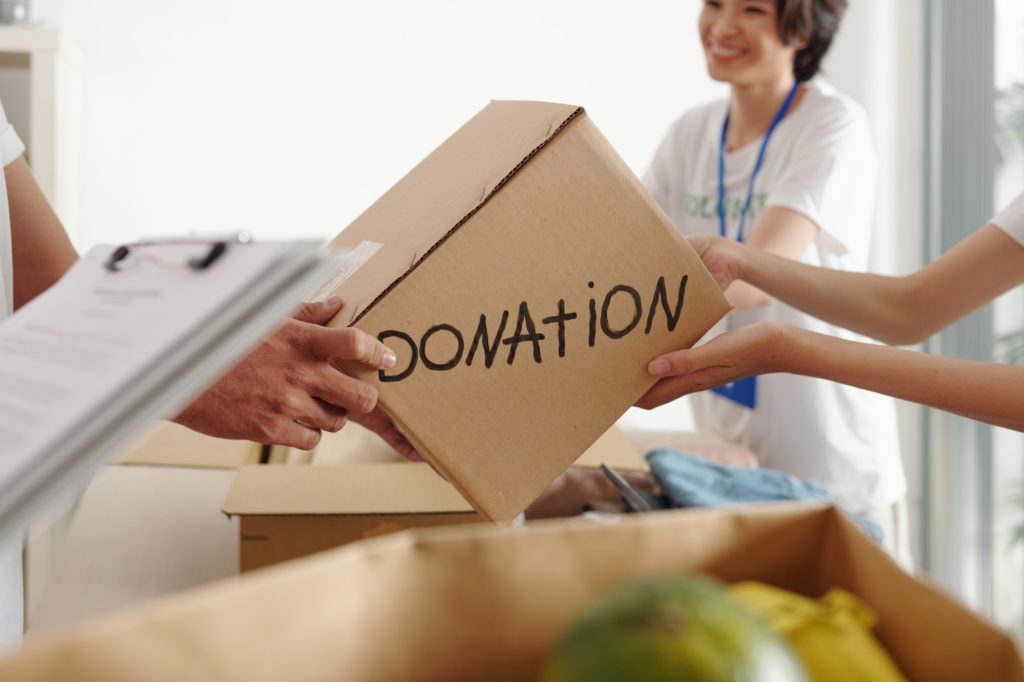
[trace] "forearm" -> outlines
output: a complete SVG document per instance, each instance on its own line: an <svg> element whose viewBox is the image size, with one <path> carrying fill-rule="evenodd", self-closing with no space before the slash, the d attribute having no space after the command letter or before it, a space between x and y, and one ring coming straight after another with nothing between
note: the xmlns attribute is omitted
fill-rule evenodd
<svg viewBox="0 0 1024 682"><path fill-rule="evenodd" d="M792 210L779 207L768 207L756 223L748 245L750 249L787 259L798 260L814 240L818 229L816 225L805 216ZM766 305L772 301L772 295L748 282L742 281L734 281L725 292L727 300L737 310L745 310Z"/></svg>
<svg viewBox="0 0 1024 682"><path fill-rule="evenodd" d="M822 320L889 343L903 344L917 341L908 324L914 314L908 310L907 293L899 278L866 273L859 273L812 266L751 249L742 249L737 256L738 278L777 299Z"/></svg>
<svg viewBox="0 0 1024 682"><path fill-rule="evenodd" d="M763 252L735 247L736 277L756 286L775 298L821 319L892 344L904 344L920 342L984 304L1024 281L1024 248L996 226L985 225L928 266L907 277L894 277L821 268L779 258Z"/></svg>
<svg viewBox="0 0 1024 682"><path fill-rule="evenodd" d="M901 349L850 341L790 327L786 333L792 336L788 351L783 358L781 370L835 381L937 408L1003 427L1024 431L1024 366L977 362L929 355Z"/></svg>

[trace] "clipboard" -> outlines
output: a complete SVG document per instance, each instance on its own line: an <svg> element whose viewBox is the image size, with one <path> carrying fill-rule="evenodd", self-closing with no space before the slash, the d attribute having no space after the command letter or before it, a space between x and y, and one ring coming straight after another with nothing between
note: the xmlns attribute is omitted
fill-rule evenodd
<svg viewBox="0 0 1024 682"><path fill-rule="evenodd" d="M22 529L45 501L86 481L89 474L137 436L150 420L175 414L242 358L262 338L271 332L345 260L345 254L323 251L317 241L255 242L239 237L226 240L179 239L122 246L95 246L57 283L0 325L0 538ZM90 342L99 348L122 341L107 329L120 327L130 337L104 373L89 365ZM45 413L47 385L57 395L51 411ZM110 327L104 327L103 314L110 314ZM51 351L64 348L70 359ZM23 431L16 418L29 420ZM70 366L62 376L61 361ZM43 412L42 429L36 421ZM146 329L132 327L133 320Z"/></svg>

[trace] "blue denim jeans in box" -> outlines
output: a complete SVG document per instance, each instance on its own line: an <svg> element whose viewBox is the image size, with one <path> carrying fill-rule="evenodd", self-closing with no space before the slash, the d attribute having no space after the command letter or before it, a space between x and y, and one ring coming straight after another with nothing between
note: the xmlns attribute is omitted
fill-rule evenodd
<svg viewBox="0 0 1024 682"><path fill-rule="evenodd" d="M795 500L830 502L832 498L826 487L818 482L803 480L786 473L769 469L734 468L709 462L685 453L666 449L659 449L648 453L646 457L653 475L675 507L713 507L772 501ZM871 520L855 514L847 514L878 544L885 538L882 529Z"/></svg>

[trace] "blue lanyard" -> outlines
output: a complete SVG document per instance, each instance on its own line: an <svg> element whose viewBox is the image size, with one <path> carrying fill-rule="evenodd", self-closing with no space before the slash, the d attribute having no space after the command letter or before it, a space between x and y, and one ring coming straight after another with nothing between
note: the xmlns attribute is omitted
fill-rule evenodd
<svg viewBox="0 0 1024 682"><path fill-rule="evenodd" d="M744 239L744 232L745 222L752 202L755 181L760 171L764 159L766 148L773 133L787 112L800 86L800 82L796 81L779 109L772 120L766 132L750 177L746 198L741 213L736 240L742 243ZM726 237L725 182L725 157L730 117L728 112L723 123L719 150L718 179L718 200L717 209L719 220L720 235Z"/></svg>

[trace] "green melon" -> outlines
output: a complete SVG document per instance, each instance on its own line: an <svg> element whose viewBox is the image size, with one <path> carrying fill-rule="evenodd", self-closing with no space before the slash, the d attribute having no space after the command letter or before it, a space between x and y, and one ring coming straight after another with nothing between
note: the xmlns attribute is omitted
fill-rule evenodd
<svg viewBox="0 0 1024 682"><path fill-rule="evenodd" d="M553 651L543 677L545 682L801 682L807 679L792 651L757 616L730 598L722 584L699 575L637 581L618 589L597 600L571 625Z"/></svg>

